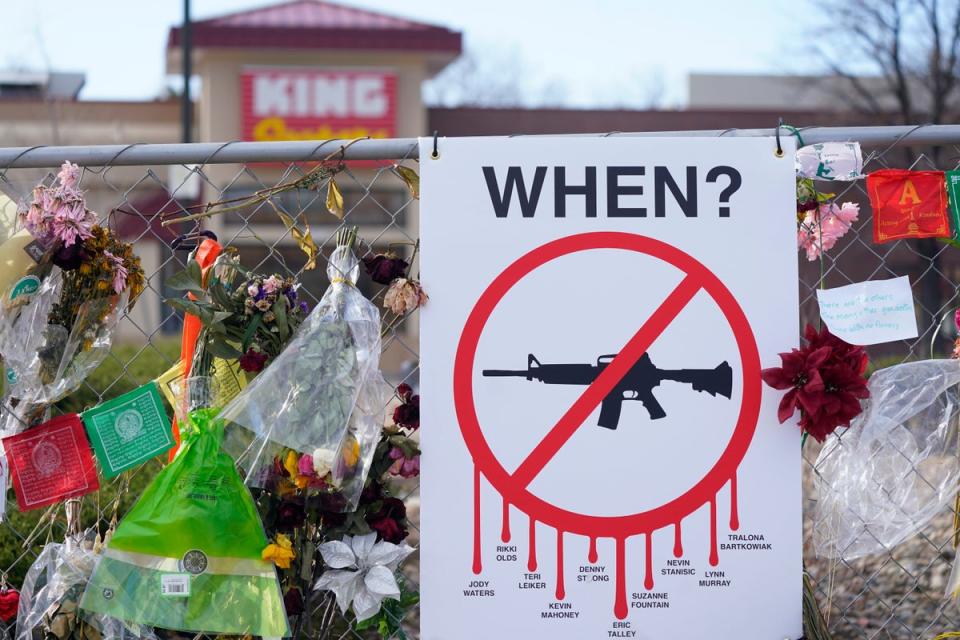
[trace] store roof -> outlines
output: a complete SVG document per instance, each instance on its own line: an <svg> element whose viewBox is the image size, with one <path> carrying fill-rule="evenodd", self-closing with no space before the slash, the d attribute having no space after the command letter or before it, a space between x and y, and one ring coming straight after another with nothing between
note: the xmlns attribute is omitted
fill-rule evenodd
<svg viewBox="0 0 960 640"><path fill-rule="evenodd" d="M433 51L460 54L462 46L460 33L446 28L321 0L294 0L278 4L193 22L191 33L194 46L201 47L366 50ZM181 26L171 28L168 40L168 48L179 47L181 43Z"/></svg>

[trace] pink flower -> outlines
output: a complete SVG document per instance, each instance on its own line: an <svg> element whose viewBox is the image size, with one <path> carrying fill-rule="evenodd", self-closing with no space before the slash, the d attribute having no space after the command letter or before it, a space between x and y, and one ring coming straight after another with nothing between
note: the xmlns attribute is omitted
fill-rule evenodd
<svg viewBox="0 0 960 640"><path fill-rule="evenodd" d="M84 202L80 199L68 202L60 202L58 207L53 212L52 220L50 222L50 231L56 240L61 241L65 247L69 247L79 240L83 240L92 237L91 229L95 222L95 215L86 209Z"/></svg>
<svg viewBox="0 0 960 640"><path fill-rule="evenodd" d="M315 476L315 472L313 462L313 458L311 454L303 454L298 461L298 471L300 475L311 477Z"/></svg>
<svg viewBox="0 0 960 640"><path fill-rule="evenodd" d="M113 270L113 279L112 284L114 291L118 294L122 293L126 286L128 272L125 266L122 258L115 256L109 251L104 251L104 254L110 262Z"/></svg>
<svg viewBox="0 0 960 640"><path fill-rule="evenodd" d="M420 469L420 455L416 454L411 458L406 458L403 450L398 447L394 447L389 453L389 457L395 461L388 470L393 475L398 475L405 478L410 478L419 475Z"/></svg>
<svg viewBox="0 0 960 640"><path fill-rule="evenodd" d="M256 284L252 284L247 287L247 292L248 296L252 297L256 296L259 292L259 288Z"/></svg>
<svg viewBox="0 0 960 640"><path fill-rule="evenodd" d="M404 278L397 278L390 285L384 297L384 306L398 316L403 315L425 304L429 298L419 283L415 280Z"/></svg>
<svg viewBox="0 0 960 640"><path fill-rule="evenodd" d="M263 289L267 294L271 294L275 293L281 289L283 282L276 275L272 275L263 281Z"/></svg>
<svg viewBox="0 0 960 640"><path fill-rule="evenodd" d="M75 190L78 186L79 179L81 174L81 170L79 166L68 161L63 163L57 177L57 179L65 190Z"/></svg>
<svg viewBox="0 0 960 640"><path fill-rule="evenodd" d="M806 252L809 262L820 258L821 252L830 250L840 238L844 236L858 218L859 212L859 205L851 202L846 202L839 206L835 203L823 204L816 208L806 212L798 230L798 247Z"/></svg>

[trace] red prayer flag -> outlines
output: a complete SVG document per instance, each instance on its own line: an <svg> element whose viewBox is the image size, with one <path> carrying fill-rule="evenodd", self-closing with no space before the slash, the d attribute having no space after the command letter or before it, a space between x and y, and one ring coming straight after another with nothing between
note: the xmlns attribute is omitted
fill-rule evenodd
<svg viewBox="0 0 960 640"><path fill-rule="evenodd" d="M951 237L948 218L945 176L942 171L915 171L890 169L876 171L867 176L866 182L868 193L874 213L874 241L880 243L906 238Z"/></svg>
<svg viewBox="0 0 960 640"><path fill-rule="evenodd" d="M92 452L79 416L75 414L68 414L53 419L39 426L2 440L19 506L22 512L36 509L59 501L84 495L98 489L99 483Z"/></svg>

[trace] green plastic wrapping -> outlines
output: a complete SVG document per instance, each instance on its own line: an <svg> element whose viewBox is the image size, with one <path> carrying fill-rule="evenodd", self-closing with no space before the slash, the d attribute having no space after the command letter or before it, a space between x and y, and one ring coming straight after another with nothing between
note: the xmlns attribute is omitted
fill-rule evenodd
<svg viewBox="0 0 960 640"><path fill-rule="evenodd" d="M214 419L217 409L199 409L190 413L180 453L153 481L120 524L95 571L79 605L85 610L149 626L183 631L277 637L290 635L282 597L274 566L260 557L268 543L252 498L239 475L232 459L221 448L223 421Z"/></svg>

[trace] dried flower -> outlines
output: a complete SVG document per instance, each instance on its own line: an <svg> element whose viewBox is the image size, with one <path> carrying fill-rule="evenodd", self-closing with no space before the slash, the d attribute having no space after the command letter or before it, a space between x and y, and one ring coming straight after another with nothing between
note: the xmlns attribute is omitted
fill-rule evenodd
<svg viewBox="0 0 960 640"><path fill-rule="evenodd" d="M408 531L405 525L406 517L406 510L404 502L398 498L388 497L383 499L381 507L376 512L367 515L366 520L368 524L379 536L383 541L398 544L408 536Z"/></svg>
<svg viewBox="0 0 960 640"><path fill-rule="evenodd" d="M263 550L261 556L263 560L272 561L278 568L285 569L290 568L292 560L297 556L292 548L292 543L288 537L282 533L276 533L275 543L270 543Z"/></svg>
<svg viewBox="0 0 960 640"><path fill-rule="evenodd" d="M303 526L306 520L306 512L303 504L295 500L283 500L277 508L276 517L274 525L277 531L287 533L291 533L293 530Z"/></svg>
<svg viewBox="0 0 960 640"><path fill-rule="evenodd" d="M378 254L376 255L363 258L363 262L367 273L374 282L385 285L389 284L395 279L405 277L407 268L410 266L404 259L390 255Z"/></svg>
<svg viewBox="0 0 960 640"><path fill-rule="evenodd" d="M253 373L257 373L263 369L268 358L267 354L261 353L250 347L239 359L239 366L245 371Z"/></svg>
<svg viewBox="0 0 960 640"><path fill-rule="evenodd" d="M389 457L395 461L388 470L393 475L397 475L406 478L410 478L419 475L420 467L420 454L415 455L411 458L407 458L403 450L399 447L395 447L388 453Z"/></svg>
<svg viewBox="0 0 960 640"><path fill-rule="evenodd" d="M277 275L272 275L263 281L263 289L268 295L273 294L279 291L283 283L283 282Z"/></svg>
<svg viewBox="0 0 960 640"><path fill-rule="evenodd" d="M110 251L103 252L110 264L113 274L112 284L115 292L118 294L122 293L125 288L128 274L123 259L113 255Z"/></svg>
<svg viewBox="0 0 960 640"><path fill-rule="evenodd" d="M264 299L260 299L255 303L256 308L260 311L266 312L271 308L271 304L268 300Z"/></svg>
<svg viewBox="0 0 960 640"><path fill-rule="evenodd" d="M416 280L404 278L396 278L390 285L384 297L384 306L398 316L403 315L425 304L428 300L428 296Z"/></svg>
<svg viewBox="0 0 960 640"><path fill-rule="evenodd" d="M419 420L419 395L414 395L410 386L404 383L398 386L397 390L397 394L403 402L394 409L393 418L394 423L399 426L413 430L418 429L420 425Z"/></svg>
<svg viewBox="0 0 960 640"><path fill-rule="evenodd" d="M301 591L297 588L294 587L289 589L284 595L283 600L286 612L288 616L294 616L301 615L304 611L304 601Z"/></svg>

